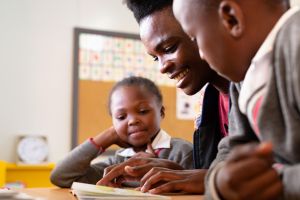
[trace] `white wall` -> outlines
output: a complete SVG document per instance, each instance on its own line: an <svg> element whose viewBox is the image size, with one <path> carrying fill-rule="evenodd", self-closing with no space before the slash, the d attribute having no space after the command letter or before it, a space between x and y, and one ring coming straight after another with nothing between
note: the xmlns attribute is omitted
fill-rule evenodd
<svg viewBox="0 0 300 200"><path fill-rule="evenodd" d="M17 134L44 134L48 136L50 147L50 161L56 161L62 158L70 148L71 128L72 62L73 28L78 27L125 32L138 33L138 27L133 17L121 0L0 0L0 115L0 160L14 161L15 149L15 139Z"/></svg>
<svg viewBox="0 0 300 200"><path fill-rule="evenodd" d="M296 5L300 6L300 0L292 0L290 1L292 5Z"/></svg>

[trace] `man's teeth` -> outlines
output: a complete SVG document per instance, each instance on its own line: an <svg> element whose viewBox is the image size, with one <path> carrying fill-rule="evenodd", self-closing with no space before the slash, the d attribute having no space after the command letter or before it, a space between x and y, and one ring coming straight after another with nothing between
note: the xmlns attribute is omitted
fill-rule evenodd
<svg viewBox="0 0 300 200"><path fill-rule="evenodd" d="M176 79L177 81L181 80L185 75L186 77L186 75L189 71L189 69L185 69L184 71L179 74L175 77L173 78Z"/></svg>

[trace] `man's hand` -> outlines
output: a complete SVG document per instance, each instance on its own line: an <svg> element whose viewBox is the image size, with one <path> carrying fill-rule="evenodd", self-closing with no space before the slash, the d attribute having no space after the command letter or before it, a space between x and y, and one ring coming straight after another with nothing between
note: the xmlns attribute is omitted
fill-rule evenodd
<svg viewBox="0 0 300 200"><path fill-rule="evenodd" d="M141 185L140 190L143 192L149 192L155 194L167 193L180 191L181 192L193 193L202 194L204 191L204 178L207 171L206 169L188 170L174 170L163 168L155 167L150 170L141 180Z"/></svg>
<svg viewBox="0 0 300 200"><path fill-rule="evenodd" d="M169 160L163 159L153 158L133 157L124 162L117 165L111 166L105 169L104 175L102 179L97 182L97 185L106 185L111 186L115 185L118 181L124 182L129 181L140 181L141 178L149 171L154 167L161 167L173 169L183 169L180 165L176 163Z"/></svg>
<svg viewBox="0 0 300 200"><path fill-rule="evenodd" d="M236 147L229 156L224 166L217 172L216 179L216 183L217 189L222 198L226 200L269 200L267 199L273 200L277 198L282 194L283 186L278 174L272 166L273 164L272 147L271 143L263 143L259 145L249 144Z"/></svg>

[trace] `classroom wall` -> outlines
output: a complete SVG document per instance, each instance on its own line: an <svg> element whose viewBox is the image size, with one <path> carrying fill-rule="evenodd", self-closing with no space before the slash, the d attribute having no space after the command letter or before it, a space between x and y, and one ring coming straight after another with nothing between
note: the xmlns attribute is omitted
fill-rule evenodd
<svg viewBox="0 0 300 200"><path fill-rule="evenodd" d="M50 147L50 161L56 161L62 158L70 149L71 127L72 61L73 30L74 26L94 29L138 33L138 27L131 14L119 0L22 0L0 0L0 7L0 101L0 160L14 161L15 149L15 137L19 134L44 134L48 136Z"/></svg>
<svg viewBox="0 0 300 200"><path fill-rule="evenodd" d="M138 33L138 27L131 14L121 2L121 0L0 0L0 111L0 160L14 161L15 150L14 145L16 134L44 134L48 136L50 147L50 161L56 161L62 158L70 149L71 127L71 106L72 76L72 33L75 26L94 29ZM292 0L292 4L300 4L300 0Z"/></svg>
<svg viewBox="0 0 300 200"><path fill-rule="evenodd" d="M300 0L291 0L291 4L293 5L297 5L300 6Z"/></svg>

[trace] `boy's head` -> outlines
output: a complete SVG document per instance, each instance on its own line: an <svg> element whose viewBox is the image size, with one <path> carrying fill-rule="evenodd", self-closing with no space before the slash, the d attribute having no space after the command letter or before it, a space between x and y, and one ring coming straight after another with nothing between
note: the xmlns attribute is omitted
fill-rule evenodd
<svg viewBox="0 0 300 200"><path fill-rule="evenodd" d="M196 40L202 57L208 62L213 69L228 79L237 82L243 80L246 72L250 64L252 59L278 19L288 7L288 0L199 0L174 0L173 8L174 14L182 26L184 30L188 35Z"/></svg>
<svg viewBox="0 0 300 200"><path fill-rule="evenodd" d="M148 53L158 62L161 73L167 74L169 78L177 80L177 87L183 90L187 95L192 95L198 92L208 82L213 82L218 76L214 71L209 68L208 64L201 59L198 53L197 45L185 34L180 25L175 18L172 11L172 6L173 0L127 0L126 2L128 7L133 13L140 27L140 33L141 39L146 48Z"/></svg>
<svg viewBox="0 0 300 200"><path fill-rule="evenodd" d="M150 80L145 78L133 76L122 80L115 84L110 93L109 98L109 108L115 130L121 139L135 147L141 147L149 143L160 130L160 123L164 115L164 108L162 104L163 99L159 88Z"/></svg>

